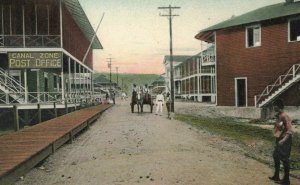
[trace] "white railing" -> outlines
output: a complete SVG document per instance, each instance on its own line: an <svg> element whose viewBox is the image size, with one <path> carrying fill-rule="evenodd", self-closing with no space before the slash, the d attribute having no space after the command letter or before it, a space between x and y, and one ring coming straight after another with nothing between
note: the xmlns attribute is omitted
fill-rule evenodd
<svg viewBox="0 0 300 185"><path fill-rule="evenodd" d="M215 55L213 54L206 54L202 56L201 55L202 63L202 64L213 63L215 63L216 59L215 61Z"/></svg>
<svg viewBox="0 0 300 185"><path fill-rule="evenodd" d="M92 93L92 91L83 91L81 92L77 91L79 92L74 92L66 93L64 98L63 96L62 98L62 93L60 92L28 92L28 100L27 104L46 103L54 103L54 102L63 104L65 101L69 103L78 103L91 101L96 100L98 101L102 99L100 97L104 95L100 93ZM1 92L0 93L0 104L7 104L20 103L18 99L9 98L9 97L13 97L18 95L20 97L24 97L25 93L2 92ZM21 100L24 101L24 99Z"/></svg>
<svg viewBox="0 0 300 185"><path fill-rule="evenodd" d="M6 93L8 93L7 98L6 96L6 101L9 101L9 96L11 97L16 101L20 103L24 103L26 95L25 94L25 89L20 82L16 80L5 71L1 68L0 69L0 90L1 90Z"/></svg>
<svg viewBox="0 0 300 185"><path fill-rule="evenodd" d="M292 77L292 80L296 75L298 71L299 73L300 65L300 64L294 64L284 75L280 75L277 79L273 84L267 86L260 95L256 95L254 96L255 100L255 106L256 108L259 103L259 102L263 100L263 96L264 97L271 95L272 92L277 89L291 79L288 77Z"/></svg>
<svg viewBox="0 0 300 185"><path fill-rule="evenodd" d="M60 35L15 35L0 35L0 47L56 47L60 47Z"/></svg>

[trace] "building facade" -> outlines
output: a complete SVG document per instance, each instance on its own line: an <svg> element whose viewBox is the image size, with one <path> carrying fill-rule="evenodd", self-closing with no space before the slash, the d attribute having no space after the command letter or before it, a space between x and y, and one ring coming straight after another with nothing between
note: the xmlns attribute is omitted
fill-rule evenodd
<svg viewBox="0 0 300 185"><path fill-rule="evenodd" d="M180 71L180 91L177 91L178 95L179 95L183 98L192 100L200 102L215 102L216 94L216 89L215 66L215 49L214 44L211 44L205 47L208 47L198 54L189 58L177 66L175 67L175 71Z"/></svg>
<svg viewBox="0 0 300 185"><path fill-rule="evenodd" d="M262 107L270 105L277 97L283 99L286 105L298 106L300 102L299 90L300 44L300 2L288 1L264 7L230 19L208 28L201 31L196 36L197 39L210 43L215 43L216 51L217 96L217 105L222 106L233 106L242 107L253 106Z"/></svg>
<svg viewBox="0 0 300 185"><path fill-rule="evenodd" d="M1 92L0 104L5 105L11 105L12 103L23 104L46 103L54 101L61 102L67 101L73 102L88 95L93 95L92 75L93 69L93 49L102 49L102 46L98 38L92 39L95 33L78 0L2 0L0 4L0 94ZM91 42L91 50L88 49Z"/></svg>

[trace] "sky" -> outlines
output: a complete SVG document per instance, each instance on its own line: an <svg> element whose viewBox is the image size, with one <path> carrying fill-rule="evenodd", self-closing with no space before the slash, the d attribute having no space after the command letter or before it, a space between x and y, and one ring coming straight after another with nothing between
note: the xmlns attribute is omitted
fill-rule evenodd
<svg viewBox="0 0 300 185"><path fill-rule="evenodd" d="M284 0L182 0L79 0L86 14L95 30L104 13L104 17L99 28L97 35L104 49L102 50L94 50L94 70L97 72L108 72L108 58L112 58L112 73L116 73L116 67L118 67L118 73L155 74L160 74L164 73L163 59L165 55L169 55L170 51L169 22L167 17L160 16L160 14L167 14L166 10L159 10L158 7L173 6L182 7L179 9L174 10L174 14L180 15L173 18L173 55L195 55L201 51L201 45L200 41L194 38L199 31L210 26L226 20L234 15L237 16L258 8L268 5L284 2Z"/></svg>

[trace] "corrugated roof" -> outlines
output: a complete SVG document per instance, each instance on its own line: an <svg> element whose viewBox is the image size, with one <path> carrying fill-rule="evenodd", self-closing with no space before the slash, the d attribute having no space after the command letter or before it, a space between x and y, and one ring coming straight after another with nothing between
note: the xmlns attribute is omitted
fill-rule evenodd
<svg viewBox="0 0 300 185"><path fill-rule="evenodd" d="M66 7L79 27L82 31L86 38L88 40L91 42L95 32L87 17L78 0L63 0L63 1L66 6ZM96 36L92 44L92 48L95 49L103 49L103 48L97 36Z"/></svg>
<svg viewBox="0 0 300 185"><path fill-rule="evenodd" d="M293 15L300 14L300 2L295 2L293 3L280 3L263 7L238 16L232 18L212 26L202 30L196 35L196 39L200 37L207 32L231 27L236 26L259 22L272 19L289 16Z"/></svg>

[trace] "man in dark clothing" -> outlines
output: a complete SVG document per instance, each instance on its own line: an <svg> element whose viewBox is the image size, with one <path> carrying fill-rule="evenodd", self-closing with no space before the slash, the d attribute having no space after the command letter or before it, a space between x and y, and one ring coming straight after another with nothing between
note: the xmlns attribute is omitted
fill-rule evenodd
<svg viewBox="0 0 300 185"><path fill-rule="evenodd" d="M276 115L276 121L274 125L275 146L273 154L274 163L275 171L273 176L268 179L273 180L277 183L286 185L290 185L289 175L290 165L289 161L292 143L292 124L291 120L286 112L283 111L284 106L282 100L278 99L273 103L274 110L277 114ZM284 178L280 181L279 175L280 165L280 161L282 161L284 168Z"/></svg>

